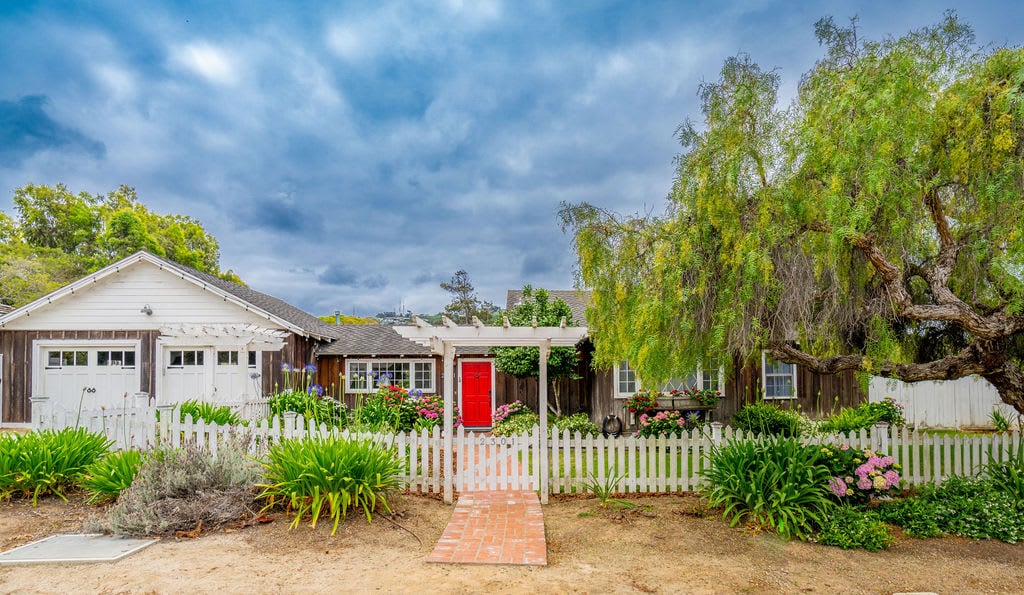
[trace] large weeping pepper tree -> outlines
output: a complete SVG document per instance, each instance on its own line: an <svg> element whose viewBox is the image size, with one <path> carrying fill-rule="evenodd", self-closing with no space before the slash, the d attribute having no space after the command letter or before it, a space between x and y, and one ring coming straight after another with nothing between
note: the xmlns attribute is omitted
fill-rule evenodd
<svg viewBox="0 0 1024 595"><path fill-rule="evenodd" d="M797 98L785 109L778 102L779 73L761 68L744 55L726 61L717 81L700 85L702 121L682 124L678 134L684 148L665 212L657 215L621 216L589 204L562 205L562 223L574 233L582 283L594 293L587 316L599 364L628 358L645 379L666 379L676 370L694 368L706 354L729 353L750 357L765 348L776 358L825 374L848 370L911 381L953 379L977 373L995 385L1004 402L1024 411L1024 49L977 49L971 29L949 12L939 24L880 42L858 39L855 21L845 28L826 18L815 25L825 55L801 80Z"/></svg>

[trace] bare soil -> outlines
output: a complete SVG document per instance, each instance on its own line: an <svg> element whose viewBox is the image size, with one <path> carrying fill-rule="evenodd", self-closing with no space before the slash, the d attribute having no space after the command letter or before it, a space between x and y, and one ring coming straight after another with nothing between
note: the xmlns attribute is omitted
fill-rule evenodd
<svg viewBox="0 0 1024 595"><path fill-rule="evenodd" d="M116 563L0 567L0 592L176 593L180 592L255 593L338 591L420 593L501 592L521 593L824 592L832 593L953 592L1024 592L1024 545L953 538L918 540L900 536L892 549L878 553L850 551L808 543L786 541L748 528L731 528L715 514L706 511L694 495L645 497L631 500L639 510L603 509L595 498L559 498L544 508L549 554L547 567L429 564L423 560L440 535L453 509L436 499L405 495L394 500L395 515L368 522L357 514L345 519L332 537L329 524L291 529L285 515L276 513L271 524L223 528L192 539L167 539ZM67 504L51 496L34 507L22 499L0 504L0 551L53 534L75 532L84 520L99 511L74 498Z"/></svg>

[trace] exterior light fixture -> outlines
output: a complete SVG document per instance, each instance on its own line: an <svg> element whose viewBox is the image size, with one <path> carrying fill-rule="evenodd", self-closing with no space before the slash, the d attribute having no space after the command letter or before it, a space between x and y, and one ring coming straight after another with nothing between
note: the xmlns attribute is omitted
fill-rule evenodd
<svg viewBox="0 0 1024 595"><path fill-rule="evenodd" d="M149 304L145 304L141 310L139 311L142 313L147 315L152 315L153 311Z"/></svg>

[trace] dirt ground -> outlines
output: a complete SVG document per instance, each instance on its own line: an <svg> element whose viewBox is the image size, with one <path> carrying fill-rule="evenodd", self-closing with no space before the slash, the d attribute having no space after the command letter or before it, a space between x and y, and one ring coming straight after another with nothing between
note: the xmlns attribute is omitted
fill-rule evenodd
<svg viewBox="0 0 1024 595"><path fill-rule="evenodd" d="M545 567L428 564L424 560L449 519L452 508L435 499L405 495L395 500L394 522L377 517L371 525L358 515L346 519L332 537L329 525L292 529L280 512L270 524L220 530L192 539L167 539L116 563L0 567L0 592L176 593L181 592L253 593L306 592L468 593L473 592L545 593L801 592L876 593L927 591L942 593L1024 592L1024 545L954 538L919 540L901 537L891 550L875 554L789 541L745 528L731 528L714 514L707 516L694 496L647 497L631 500L644 511L627 513L600 508L596 498L555 500L544 508L550 563ZM72 499L71 504L49 497L34 508L22 499L0 504L0 551L52 534L73 532L97 509Z"/></svg>

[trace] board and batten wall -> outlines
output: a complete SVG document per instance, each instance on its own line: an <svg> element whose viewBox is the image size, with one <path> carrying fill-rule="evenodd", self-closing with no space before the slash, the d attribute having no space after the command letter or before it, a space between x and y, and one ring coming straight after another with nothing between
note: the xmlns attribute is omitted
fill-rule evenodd
<svg viewBox="0 0 1024 595"><path fill-rule="evenodd" d="M998 410L1011 420L1017 419L1017 413L1011 406L1002 402L996 389L986 380L977 375L953 380L907 383L897 380L873 376L869 385L869 398L871 402L877 402L891 396L904 406L904 415L910 425L925 428L987 428L992 426L990 416L994 410Z"/></svg>

